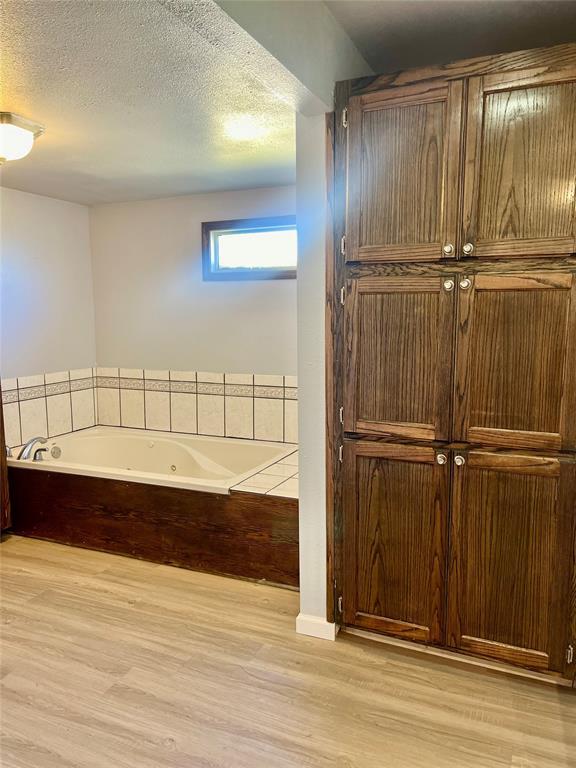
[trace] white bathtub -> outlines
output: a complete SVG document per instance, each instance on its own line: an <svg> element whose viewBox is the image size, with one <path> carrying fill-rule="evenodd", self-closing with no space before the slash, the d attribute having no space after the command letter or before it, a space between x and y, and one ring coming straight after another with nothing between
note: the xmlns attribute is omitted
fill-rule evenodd
<svg viewBox="0 0 576 768"><path fill-rule="evenodd" d="M8 459L9 466L34 468L38 470L84 475L217 493L229 493L230 489L252 475L294 452L295 445L189 435L176 435L172 433L99 426L60 437L50 438L47 444L37 444L35 448L48 448L41 461Z"/></svg>

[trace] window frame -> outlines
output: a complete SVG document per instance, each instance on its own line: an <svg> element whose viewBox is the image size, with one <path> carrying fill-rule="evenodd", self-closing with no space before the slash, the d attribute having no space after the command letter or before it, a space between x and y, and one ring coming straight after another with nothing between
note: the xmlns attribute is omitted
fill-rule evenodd
<svg viewBox="0 0 576 768"><path fill-rule="evenodd" d="M218 269L212 257L212 232L222 230L267 231L279 228L296 228L296 215L281 216L260 218L252 218L206 222L202 222L202 257L203 281L235 281L258 280L297 279L297 269L269 268L252 268Z"/></svg>

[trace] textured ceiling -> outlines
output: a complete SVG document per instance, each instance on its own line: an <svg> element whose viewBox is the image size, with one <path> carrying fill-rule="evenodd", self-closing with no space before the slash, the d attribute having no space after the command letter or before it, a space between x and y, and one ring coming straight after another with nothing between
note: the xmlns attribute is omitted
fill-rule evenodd
<svg viewBox="0 0 576 768"><path fill-rule="evenodd" d="M253 70L241 67L230 49L206 31L213 4L209 2L179 3L167 0L0 0L0 110L15 111L45 124L46 131L27 158L6 164L1 171L2 185L87 204L293 183L295 174L294 113L292 107L265 82L267 71L256 77ZM227 136L228 123L248 114L264 134L259 139L239 141Z"/></svg>
<svg viewBox="0 0 576 768"><path fill-rule="evenodd" d="M454 0L330 0L326 4L354 42L363 56L376 72L390 72L398 69L430 64L446 63L458 59L573 41L576 39L576 2L548 0Z"/></svg>

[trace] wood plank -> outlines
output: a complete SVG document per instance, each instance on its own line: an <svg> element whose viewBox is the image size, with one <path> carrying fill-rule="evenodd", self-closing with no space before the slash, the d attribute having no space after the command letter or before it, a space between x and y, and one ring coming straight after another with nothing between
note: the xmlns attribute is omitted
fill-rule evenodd
<svg viewBox="0 0 576 768"><path fill-rule="evenodd" d="M518 665L537 670L547 670L549 667L549 658L547 654L536 650L520 648L502 643L498 643L483 639L466 636L462 636L460 643L461 650Z"/></svg>

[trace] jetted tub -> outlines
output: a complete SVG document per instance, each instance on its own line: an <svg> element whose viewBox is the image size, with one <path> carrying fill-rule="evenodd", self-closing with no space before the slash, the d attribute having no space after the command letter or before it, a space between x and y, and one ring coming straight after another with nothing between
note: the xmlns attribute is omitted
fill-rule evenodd
<svg viewBox="0 0 576 768"><path fill-rule="evenodd" d="M215 493L229 493L230 489L247 478L295 451L297 446L292 445L234 439L99 426L63 436L50 438L47 444L36 444L35 448L47 448L40 461L9 459L8 466L81 475Z"/></svg>

